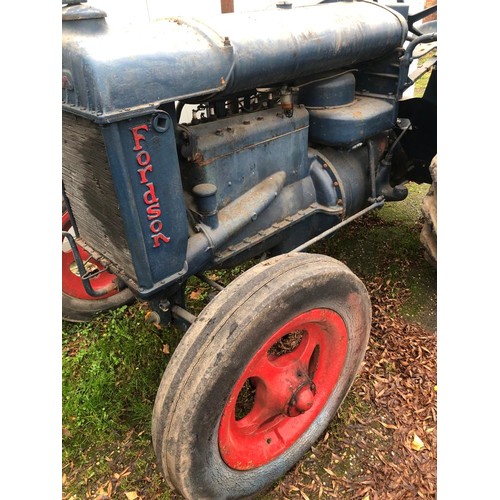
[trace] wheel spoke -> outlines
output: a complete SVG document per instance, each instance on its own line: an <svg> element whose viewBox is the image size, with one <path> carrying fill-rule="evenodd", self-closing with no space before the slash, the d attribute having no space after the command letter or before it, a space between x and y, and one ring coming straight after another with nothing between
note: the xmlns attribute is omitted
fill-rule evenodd
<svg viewBox="0 0 500 500"><path fill-rule="evenodd" d="M308 376L308 371L311 361L311 359L316 348L319 344L319 336L317 331L318 327L316 325L308 326L307 332L303 335L302 340L296 350L286 355L290 357L296 365L298 374L300 370L301 376Z"/></svg>
<svg viewBox="0 0 500 500"><path fill-rule="evenodd" d="M283 414L283 409L275 395L270 395L267 387L263 383L258 383L256 389L254 405L248 414L244 417L236 422L236 425L238 429L246 434L252 434L260 431L264 427L270 426L276 418Z"/></svg>
<svg viewBox="0 0 500 500"><path fill-rule="evenodd" d="M253 432L264 426L267 427L277 416L285 414L288 403L296 385L293 375L297 370L295 361L290 364L276 364L265 351L248 368L247 373L254 382L255 388L254 404L250 412L244 417L238 421L238 427L246 432Z"/></svg>

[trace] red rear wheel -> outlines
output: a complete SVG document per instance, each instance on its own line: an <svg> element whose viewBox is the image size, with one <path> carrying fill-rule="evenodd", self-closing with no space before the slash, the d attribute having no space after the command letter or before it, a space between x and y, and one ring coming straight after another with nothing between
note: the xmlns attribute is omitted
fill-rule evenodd
<svg viewBox="0 0 500 500"><path fill-rule="evenodd" d="M300 253L280 256L261 263L243 274L215 297L186 333L167 366L155 402L152 425L153 444L164 475L171 485L188 498L238 498L250 496L269 486L295 464L326 429L352 384L364 356L371 324L371 307L369 297L361 281L344 265L330 257Z"/></svg>
<svg viewBox="0 0 500 500"><path fill-rule="evenodd" d="M88 294L84 287L72 251L67 241L63 236L62 243L62 315L64 320L78 322L91 320L98 313L130 303L135 299L130 289L115 289L104 295L97 297ZM95 274L90 280L93 289L97 291L106 289L118 280L115 275L105 270L103 266L89 255L83 248L79 247L79 252L87 272ZM62 218L62 231L72 233L72 226L68 212L63 203Z"/></svg>

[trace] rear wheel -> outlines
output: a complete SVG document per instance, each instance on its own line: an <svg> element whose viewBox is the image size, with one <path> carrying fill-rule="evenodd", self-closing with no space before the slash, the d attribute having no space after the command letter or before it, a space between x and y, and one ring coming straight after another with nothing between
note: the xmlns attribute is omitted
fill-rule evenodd
<svg viewBox="0 0 500 500"><path fill-rule="evenodd" d="M432 180L432 183L427 193L422 202L422 212L424 219L424 224L421 231L420 238L425 250L425 257L432 265L437 266L437 154L433 159L429 168Z"/></svg>
<svg viewBox="0 0 500 500"><path fill-rule="evenodd" d="M177 348L165 372L158 391L153 414L153 443L163 473L172 486L189 499L214 498L218 499L246 497L266 488L293 466L325 430L351 386L364 356L371 324L371 310L369 296L363 284L347 267L330 257L299 253L276 257L259 264L236 279L207 306L190 328Z"/></svg>
<svg viewBox="0 0 500 500"><path fill-rule="evenodd" d="M94 297L88 294L83 286L70 246L63 237L62 246L62 316L64 320L75 322L83 322L91 320L96 314L133 302L135 297L128 288L114 290L101 297ZM94 290L103 290L118 280L114 274L104 270L103 266L89 255L85 250L79 247L79 252L87 272L94 272L95 276L89 280ZM68 212L63 202L62 211L62 230L66 232L72 232L72 226Z"/></svg>

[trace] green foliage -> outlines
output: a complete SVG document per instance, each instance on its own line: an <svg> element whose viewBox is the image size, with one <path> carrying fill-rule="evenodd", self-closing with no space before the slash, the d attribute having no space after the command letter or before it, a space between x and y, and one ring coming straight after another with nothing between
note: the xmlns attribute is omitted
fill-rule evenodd
<svg viewBox="0 0 500 500"><path fill-rule="evenodd" d="M424 74L415 84L414 97L422 97L425 91L432 70ZM437 49L430 50L430 52L419 59L418 64L419 67L423 65L426 61L437 54Z"/></svg>
<svg viewBox="0 0 500 500"><path fill-rule="evenodd" d="M140 303L129 308L123 307L100 316L93 322L81 325L63 322L63 357L62 370L63 424L66 436L64 440L64 454L69 455L90 445L96 445L109 439L112 435L118 436L135 426L148 428L157 387L168 359L164 352L164 344L169 345L169 352L173 350L179 339L179 333L172 329L159 330L144 321Z"/></svg>

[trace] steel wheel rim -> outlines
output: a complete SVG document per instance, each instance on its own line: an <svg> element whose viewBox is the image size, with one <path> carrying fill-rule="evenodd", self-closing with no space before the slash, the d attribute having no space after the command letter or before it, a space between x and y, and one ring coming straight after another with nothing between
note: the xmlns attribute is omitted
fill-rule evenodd
<svg viewBox="0 0 500 500"><path fill-rule="evenodd" d="M247 365L232 391L223 411L218 432L219 449L223 460L230 467L237 470L249 470L269 463L290 448L318 417L336 386L346 359L348 343L348 335L344 321L337 313L328 309L314 309L298 315L275 332L258 350ZM241 411L243 393L249 386L253 387L253 395L245 410ZM280 355L275 348L287 343L291 346Z"/></svg>

